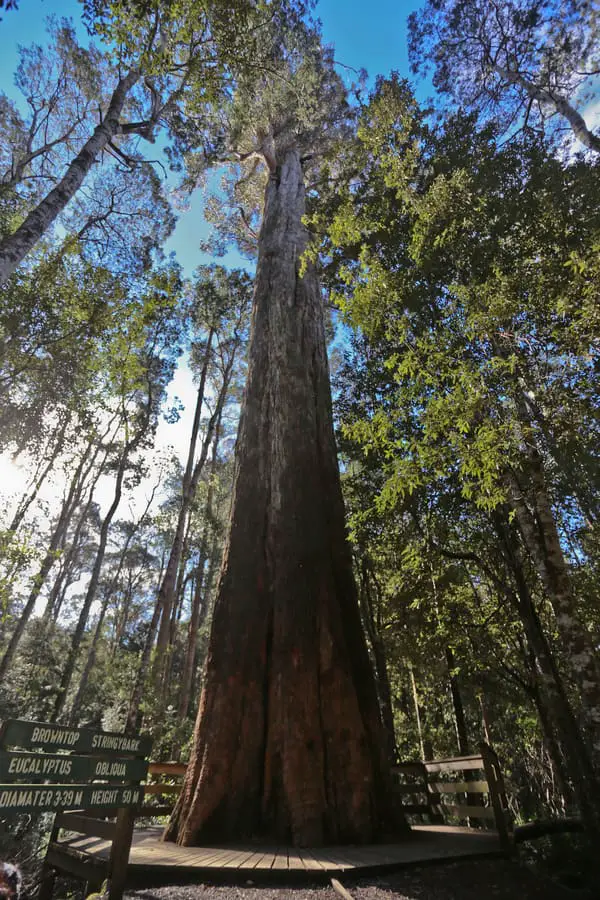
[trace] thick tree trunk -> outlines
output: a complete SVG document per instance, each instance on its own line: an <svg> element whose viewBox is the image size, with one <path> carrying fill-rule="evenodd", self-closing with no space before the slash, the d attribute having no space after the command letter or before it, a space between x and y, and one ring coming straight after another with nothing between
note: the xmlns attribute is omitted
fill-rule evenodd
<svg viewBox="0 0 600 900"><path fill-rule="evenodd" d="M208 839L240 839L255 835L297 845L319 845L325 842L373 841L394 823L386 755L374 681L359 614L346 535L333 429L321 296L315 269L310 263L300 278L300 260L308 241L301 221L305 207L303 175L297 148L283 150L268 180L256 278L248 377L238 435L230 527L214 611L206 673L191 757L183 789L165 837L190 846Z"/></svg>
<svg viewBox="0 0 600 900"><path fill-rule="evenodd" d="M94 163L116 134L119 126L119 119L129 92L141 75L138 71L132 71L120 79L113 93L105 116L68 167L64 176L42 201L27 216L18 229L0 242L0 285L6 281L26 256L36 245L78 191Z"/></svg>

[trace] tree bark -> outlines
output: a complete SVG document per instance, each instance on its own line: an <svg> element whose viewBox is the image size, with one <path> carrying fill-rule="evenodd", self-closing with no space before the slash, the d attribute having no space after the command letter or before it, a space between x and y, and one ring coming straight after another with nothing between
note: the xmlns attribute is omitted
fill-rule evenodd
<svg viewBox="0 0 600 900"><path fill-rule="evenodd" d="M183 477L181 498L175 532L164 576L160 585L158 596L161 617L156 649L154 669L157 684L164 670L166 653L169 641L171 611L175 595L176 580L182 554L186 522L195 491L194 476L194 462L210 361L212 352L212 341L215 333L212 327L209 331L197 394L195 411L185 471Z"/></svg>
<svg viewBox="0 0 600 900"><path fill-rule="evenodd" d="M64 176L42 201L28 215L16 231L3 239L0 243L0 284L4 283L12 274L25 257L36 245L59 215L76 194L99 155L108 145L117 133L119 126L119 119L129 92L141 75L137 70L133 70L120 79L113 93L105 116L68 167Z"/></svg>
<svg viewBox="0 0 600 900"><path fill-rule="evenodd" d="M576 138L586 147L596 153L600 153L600 138L589 129L583 117L569 102L564 96L551 90L542 88L531 82L518 72L511 71L494 62L494 69L499 75L512 85L517 85L524 89L528 96L533 100L551 107L558 114L566 119Z"/></svg>
<svg viewBox="0 0 600 900"><path fill-rule="evenodd" d="M206 614L206 593L203 589L205 584L205 569L209 554L209 534L213 512L212 508L214 491L213 480L215 474L221 431L221 418L216 422L209 476L209 480L198 563L190 614L178 709L178 715L181 723L185 720L188 714L190 703L193 680L198 632L200 626Z"/></svg>
<svg viewBox="0 0 600 900"><path fill-rule="evenodd" d="M373 655L375 675L382 720L385 731L388 756L391 766L396 762L397 756L391 688L389 678L385 648L375 620L371 591L370 579L373 575L370 562L364 555L361 565L361 587L359 598L363 621ZM379 591L376 583L375 586L380 603Z"/></svg>
<svg viewBox="0 0 600 900"><path fill-rule="evenodd" d="M268 181L260 236L247 381L237 441L231 519L212 623L206 673L189 766L181 795L164 837L189 846L207 839L242 839L258 835L294 845L373 841L394 824L388 768L374 681L361 624L344 524L344 514L334 440L321 296L316 271L310 262L301 277L300 262L308 241L304 227L305 191L298 148L282 148Z"/></svg>
<svg viewBox="0 0 600 900"><path fill-rule="evenodd" d="M455 670L455 664L454 653L450 647L445 647L445 654L448 671L449 683L453 709L459 754L464 756L470 754L471 752L463 701L459 683Z"/></svg>
<svg viewBox="0 0 600 900"><path fill-rule="evenodd" d="M591 634L579 620L577 605L571 586L571 581L547 491L541 458L535 448L529 447L527 473L531 483L534 513L530 510L516 475L512 472L508 473L509 496L516 513L516 519L525 545L538 573L552 607L573 675L581 691L584 714L590 735L590 741L595 757L600 760L600 664Z"/></svg>
<svg viewBox="0 0 600 900"><path fill-rule="evenodd" d="M20 615L8 645L0 662L0 682L5 679L27 624L33 612L47 577L56 559L57 552L67 528L82 489L82 472L91 445L89 445L81 459L70 483L68 494L63 503L59 517L53 532L45 555L38 572L34 579L28 599Z"/></svg>
<svg viewBox="0 0 600 900"><path fill-rule="evenodd" d="M559 742L584 824L588 832L596 836L600 835L600 783L577 721L568 698L564 684L535 607L524 575L517 547L509 526L498 514L495 518L495 525L505 559L515 585L516 594L512 599L522 621L526 637L540 670L540 687L545 698L549 721L554 729Z"/></svg>
<svg viewBox="0 0 600 900"><path fill-rule="evenodd" d="M150 390L144 419L134 436L125 442L118 465L112 502L102 522L98 547L89 583L76 627L71 640L71 645L57 694L51 721L57 721L62 714L67 700L67 692L70 686L78 655L92 604L95 599L107 545L110 526L121 500L123 483L130 457L139 444L148 425L151 401Z"/></svg>

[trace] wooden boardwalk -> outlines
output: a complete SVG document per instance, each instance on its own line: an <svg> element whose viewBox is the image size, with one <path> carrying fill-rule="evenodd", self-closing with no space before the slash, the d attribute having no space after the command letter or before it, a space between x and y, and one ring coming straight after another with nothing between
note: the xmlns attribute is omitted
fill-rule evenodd
<svg viewBox="0 0 600 900"><path fill-rule="evenodd" d="M435 862L504 855L496 833L448 826L414 826L410 834L400 842L376 845L328 847L313 849L251 845L219 845L207 847L183 847L160 841L161 828L149 828L135 832L129 861L128 880L131 884L188 883L205 881L317 881L326 882L332 877L343 875L356 878L413 865L421 865ZM109 842L99 838L82 837L69 842L71 850L105 858L110 848Z"/></svg>

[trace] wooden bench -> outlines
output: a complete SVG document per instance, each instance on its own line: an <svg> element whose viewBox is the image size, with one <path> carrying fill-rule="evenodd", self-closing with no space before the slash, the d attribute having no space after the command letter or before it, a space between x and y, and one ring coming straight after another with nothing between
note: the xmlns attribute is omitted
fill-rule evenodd
<svg viewBox="0 0 600 900"><path fill-rule="evenodd" d="M492 826L496 830L503 849L509 850L513 844L511 816L509 812L503 776L496 754L489 745L481 743L479 754L460 757L419 762L400 763L393 767L396 793L403 798L409 797L409 802L402 801L403 808L406 813L426 817L432 824L447 825L454 819L468 827Z"/></svg>
<svg viewBox="0 0 600 900"><path fill-rule="evenodd" d="M135 819L143 801L144 787L139 784L146 778L151 744L150 738L110 733L88 729L10 719L0 727L0 820L24 813L52 812L55 816L42 873L42 881L38 900L51 900L57 871L63 871L86 881L89 890L95 890L107 880L109 900L122 900ZM112 843L108 861L93 857L77 849L76 843L83 836L107 839Z"/></svg>

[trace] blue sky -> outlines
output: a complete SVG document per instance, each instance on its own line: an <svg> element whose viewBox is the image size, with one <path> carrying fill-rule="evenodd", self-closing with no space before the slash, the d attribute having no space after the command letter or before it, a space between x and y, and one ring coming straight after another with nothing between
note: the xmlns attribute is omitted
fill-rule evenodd
<svg viewBox="0 0 600 900"><path fill-rule="evenodd" d="M407 58L406 19L412 10L422 5L422 0L376 0L367 6L362 0L321 0L316 11L322 22L324 41L335 45L337 60L347 66L367 69L371 80L378 74L387 74L394 68L404 75L409 75ZM18 59L17 44L45 43L45 18L49 15L72 17L75 22L80 22L82 6L75 0L21 0L18 11L5 13L0 24L0 88L10 96L16 96L13 84L13 75ZM199 264L208 260L198 249L199 240L205 230L203 221L201 196L195 195L191 201L189 210L178 214L178 225L165 250L174 252L188 275ZM223 260L228 266L247 265L234 251ZM81 25L79 29L82 40L86 39L85 29Z"/></svg>
<svg viewBox="0 0 600 900"><path fill-rule="evenodd" d="M408 14L425 0L375 0L367 6L362 0L321 0L316 11L322 22L324 42L335 45L337 61L353 68L367 70L372 81L377 74L387 74L393 69L408 77L406 22ZM46 42L45 20L48 15L72 17L75 22L80 22L81 6L76 0L20 0L19 11L4 13L0 28L0 89L15 99L18 95L13 85L13 76L18 60L17 45ZM178 224L165 249L176 254L186 273L190 274L196 266L209 260L198 249L199 240L207 231L202 215L203 197L196 191L188 211L178 214ZM156 447L172 447L182 458L186 450L196 389L188 366L182 360L171 388L170 397L178 396L185 406L180 421L174 425L160 424ZM229 266L249 265L233 251L222 261ZM101 493L100 502L104 505L109 503L110 485ZM83 42L88 37L81 24L78 29ZM169 178L168 186L175 187L175 178ZM14 468L9 468L13 481L15 476ZM151 152L156 154L157 145Z"/></svg>

